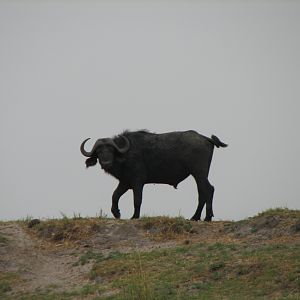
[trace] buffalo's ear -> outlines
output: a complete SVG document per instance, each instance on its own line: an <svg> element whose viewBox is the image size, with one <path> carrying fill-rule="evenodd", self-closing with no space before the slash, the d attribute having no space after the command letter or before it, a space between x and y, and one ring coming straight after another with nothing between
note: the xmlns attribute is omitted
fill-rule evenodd
<svg viewBox="0 0 300 300"><path fill-rule="evenodd" d="M91 157L87 159L86 158L85 165L86 163L86 168L96 165L97 161L97 158L95 157Z"/></svg>
<svg viewBox="0 0 300 300"><path fill-rule="evenodd" d="M120 154L126 153L129 149L130 147L130 143L127 137L123 135L117 135L113 140L114 145L116 149L117 149Z"/></svg>

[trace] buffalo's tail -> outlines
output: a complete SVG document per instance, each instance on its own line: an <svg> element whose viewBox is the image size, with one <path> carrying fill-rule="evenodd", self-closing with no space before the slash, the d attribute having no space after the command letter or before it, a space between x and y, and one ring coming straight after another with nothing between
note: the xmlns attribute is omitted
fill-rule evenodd
<svg viewBox="0 0 300 300"><path fill-rule="evenodd" d="M228 145L220 141L220 139L214 135L212 135L210 139L209 137L209 141L214 144L217 148L222 147L227 147Z"/></svg>

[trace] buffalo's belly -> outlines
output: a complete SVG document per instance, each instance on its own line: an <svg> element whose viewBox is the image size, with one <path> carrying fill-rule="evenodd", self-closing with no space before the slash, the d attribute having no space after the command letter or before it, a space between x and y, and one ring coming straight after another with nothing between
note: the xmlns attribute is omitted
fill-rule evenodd
<svg viewBox="0 0 300 300"><path fill-rule="evenodd" d="M175 169L171 167L169 168L159 168L155 170L153 170L147 174L147 182L145 183L153 183L168 184L177 187L178 184L189 176L190 174L189 172L183 169Z"/></svg>

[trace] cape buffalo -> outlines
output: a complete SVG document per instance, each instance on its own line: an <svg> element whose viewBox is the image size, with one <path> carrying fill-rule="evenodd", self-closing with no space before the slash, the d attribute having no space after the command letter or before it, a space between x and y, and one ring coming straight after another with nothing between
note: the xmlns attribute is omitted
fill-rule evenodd
<svg viewBox="0 0 300 300"><path fill-rule="evenodd" d="M202 209L206 203L206 214L205 221L211 221L213 214L212 204L214 188L208 181L209 170L213 154L214 147L226 147L227 145L220 141L216 136L212 135L211 138L201 135L195 131L173 132L157 134L142 130L133 132L126 131L112 138L103 138L96 141L91 151L87 152L84 148L85 144L90 138L83 141L80 148L82 154L88 158L85 163L87 168L96 165L97 159L103 170L112 175L120 181L112 196L112 204L111 211L115 218L120 218L120 211L118 205L119 200L122 195L130 189L133 189L134 201L134 213L132 218L139 218L142 199L143 185L150 183L155 183L168 184L176 188L179 183L191 175L195 178L198 190L198 205L195 213L191 219L196 221L200 220Z"/></svg>

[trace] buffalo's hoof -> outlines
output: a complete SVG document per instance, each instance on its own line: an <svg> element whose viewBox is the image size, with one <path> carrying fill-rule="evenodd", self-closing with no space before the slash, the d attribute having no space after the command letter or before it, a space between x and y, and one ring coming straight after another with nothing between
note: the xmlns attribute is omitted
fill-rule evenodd
<svg viewBox="0 0 300 300"><path fill-rule="evenodd" d="M119 209L111 209L111 211L113 215L116 219L120 219L121 216L120 211Z"/></svg>
<svg viewBox="0 0 300 300"><path fill-rule="evenodd" d="M200 220L200 218L193 217L189 220L194 221L196 222Z"/></svg>
<svg viewBox="0 0 300 300"><path fill-rule="evenodd" d="M130 218L133 219L139 219L139 216L136 216L134 215Z"/></svg>
<svg viewBox="0 0 300 300"><path fill-rule="evenodd" d="M209 222L213 221L212 220L212 217L205 217L204 221Z"/></svg>

